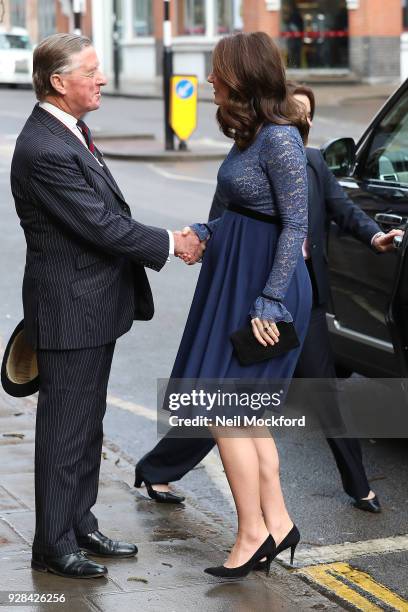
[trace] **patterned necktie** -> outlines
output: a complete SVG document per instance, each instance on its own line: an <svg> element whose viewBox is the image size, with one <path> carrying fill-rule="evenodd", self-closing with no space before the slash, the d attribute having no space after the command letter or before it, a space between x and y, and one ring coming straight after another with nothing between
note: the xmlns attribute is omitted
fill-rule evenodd
<svg viewBox="0 0 408 612"><path fill-rule="evenodd" d="M89 150L93 154L95 154L95 146L93 141L91 132L87 125L86 125L84 121L78 119L77 124L78 128L80 129L84 137Z"/></svg>

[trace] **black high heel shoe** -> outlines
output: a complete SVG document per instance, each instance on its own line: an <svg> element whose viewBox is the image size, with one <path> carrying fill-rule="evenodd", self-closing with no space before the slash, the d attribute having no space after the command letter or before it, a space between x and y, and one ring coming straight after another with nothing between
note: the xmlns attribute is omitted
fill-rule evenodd
<svg viewBox="0 0 408 612"><path fill-rule="evenodd" d="M376 495L372 498L368 499L356 499L353 505L354 507L364 511L367 511L373 513L381 513L382 509L378 498Z"/></svg>
<svg viewBox="0 0 408 612"><path fill-rule="evenodd" d="M233 568L228 568L223 565L215 567L206 568L204 571L212 576L230 579L247 577L246 576L251 572L262 557L266 557L264 564L267 576L269 574L270 564L275 555L275 544L273 538L269 535L262 545L257 550L251 558L243 565Z"/></svg>
<svg viewBox="0 0 408 612"><path fill-rule="evenodd" d="M291 550L290 562L293 567L294 556L296 548L300 540L300 534L298 528L294 524L290 531L282 541L275 549L275 553L272 560L279 554L290 547ZM269 560L264 560L257 563L254 568L255 571L260 571L264 570L267 566Z"/></svg>
<svg viewBox="0 0 408 612"><path fill-rule="evenodd" d="M135 476L135 481L134 485L136 489L142 486L144 481L149 497L158 503L172 503L177 504L182 503L185 499L185 497L176 495L176 494L169 492L163 492L154 490L151 483L149 483L136 469Z"/></svg>

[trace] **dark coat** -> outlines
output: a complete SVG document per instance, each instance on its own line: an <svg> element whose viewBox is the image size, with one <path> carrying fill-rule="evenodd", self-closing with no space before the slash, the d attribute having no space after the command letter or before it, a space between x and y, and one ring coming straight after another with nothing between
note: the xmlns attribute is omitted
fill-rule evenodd
<svg viewBox="0 0 408 612"><path fill-rule="evenodd" d="M74 349L98 346L112 342L130 328L134 319L150 320L154 311L152 295L144 267L160 270L168 258L169 237L165 230L142 225L131 218L128 205L106 166L101 167L97 160L65 125L37 105L25 125L17 140L11 168L11 185L16 207L27 241L27 253L23 284L23 300L26 340L36 349Z"/></svg>
<svg viewBox="0 0 408 612"><path fill-rule="evenodd" d="M329 298L329 282L327 248L327 235L330 222L334 221L344 232L348 232L358 239L370 246L372 237L382 229L350 199L340 185L328 167L320 151L313 148L307 148L308 206L308 239L312 266L316 282L316 304L325 304ZM211 220L221 216L228 204L217 191L211 207L209 218Z"/></svg>

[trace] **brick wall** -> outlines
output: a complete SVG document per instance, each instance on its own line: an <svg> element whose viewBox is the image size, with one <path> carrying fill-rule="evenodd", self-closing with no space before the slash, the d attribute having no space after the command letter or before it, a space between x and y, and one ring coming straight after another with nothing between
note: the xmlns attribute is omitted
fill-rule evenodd
<svg viewBox="0 0 408 612"><path fill-rule="evenodd" d="M401 0L360 0L359 9L349 11L350 59L350 67L357 75L370 80L374 79L395 78L400 75L400 37L402 30L402 9Z"/></svg>
<svg viewBox="0 0 408 612"><path fill-rule="evenodd" d="M349 40L350 65L350 69L358 76L364 79L371 80L386 80L390 79L394 80L400 76L400 37L382 37L354 36Z"/></svg>
<svg viewBox="0 0 408 612"><path fill-rule="evenodd" d="M354 9L349 11L349 29L350 37L362 37L366 36L379 37L388 37L399 36L402 31L402 5L401 0L360 0L359 9Z"/></svg>
<svg viewBox="0 0 408 612"><path fill-rule="evenodd" d="M61 4L59 0L55 0L56 20L56 28L57 32L70 32L73 25L69 17L63 13L61 8ZM91 0L87 0L86 5L86 12L82 15L81 26L82 33L86 36L92 38L92 15Z"/></svg>
<svg viewBox="0 0 408 612"><path fill-rule="evenodd" d="M264 31L274 38L278 39L280 31L280 11L267 11L265 0L243 0L243 14L244 30L248 32L255 31Z"/></svg>

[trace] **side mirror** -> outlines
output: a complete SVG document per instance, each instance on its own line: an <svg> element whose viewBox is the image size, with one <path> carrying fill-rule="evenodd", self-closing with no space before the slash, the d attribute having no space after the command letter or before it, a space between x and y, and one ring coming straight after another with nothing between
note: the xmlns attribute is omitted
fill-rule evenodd
<svg viewBox="0 0 408 612"><path fill-rule="evenodd" d="M354 140L351 138L340 138L330 141L321 147L322 154L328 166L335 176L348 176L352 174L356 161L356 146Z"/></svg>

